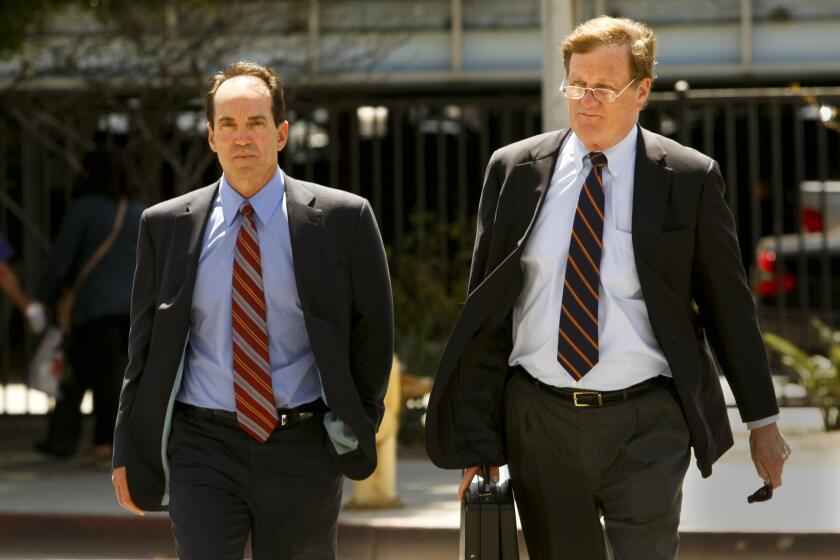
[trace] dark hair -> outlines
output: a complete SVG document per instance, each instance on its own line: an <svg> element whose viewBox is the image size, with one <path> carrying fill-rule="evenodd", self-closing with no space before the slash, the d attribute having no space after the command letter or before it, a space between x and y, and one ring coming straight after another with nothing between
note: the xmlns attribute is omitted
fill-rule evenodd
<svg viewBox="0 0 840 560"><path fill-rule="evenodd" d="M270 68L254 62L246 61L240 61L230 65L222 72L217 73L211 78L205 101L206 118L212 128L214 120L214 99L216 91L228 79L240 76L253 76L263 81L268 88L272 98L272 113L276 126L285 121L285 110L284 87L280 76Z"/></svg>

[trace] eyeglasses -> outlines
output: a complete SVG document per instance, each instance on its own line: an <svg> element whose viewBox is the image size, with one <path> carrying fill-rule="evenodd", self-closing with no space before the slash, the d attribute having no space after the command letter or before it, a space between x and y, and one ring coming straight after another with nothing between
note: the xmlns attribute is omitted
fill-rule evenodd
<svg viewBox="0 0 840 560"><path fill-rule="evenodd" d="M617 93L610 89L604 88L593 88L570 85L566 85L565 78L559 90L566 97L570 99L577 100L582 99L585 95L587 90L592 92L593 97L599 102L608 103L614 102L637 78L633 78L621 91Z"/></svg>

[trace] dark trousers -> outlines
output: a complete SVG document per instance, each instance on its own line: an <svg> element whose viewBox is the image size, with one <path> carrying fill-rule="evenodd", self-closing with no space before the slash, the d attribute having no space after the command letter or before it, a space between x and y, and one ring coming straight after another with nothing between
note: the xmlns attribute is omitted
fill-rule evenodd
<svg viewBox="0 0 840 560"><path fill-rule="evenodd" d="M504 402L509 468L516 502L530 558L561 560L600 560L607 557L600 517L602 513L614 560L671 560L676 558L679 542L678 531L683 481L689 462L689 432L671 383L651 390L622 403L596 408L578 408L556 395L539 388L519 374L514 374L507 383Z"/></svg>
<svg viewBox="0 0 840 560"><path fill-rule="evenodd" d="M169 513L179 558L186 560L242 560L249 535L254 560L315 560L334 559L336 555L337 527L342 492L343 476L327 451L329 443L323 423L323 412L286 428L278 428L265 443L259 443L236 426L199 416L190 411L176 407L169 446L171 480Z"/></svg>
<svg viewBox="0 0 840 560"><path fill-rule="evenodd" d="M81 403L87 389L92 389L93 395L95 424L94 433L94 445L110 445L113 441L113 435L121 385L127 363L127 342L129 326L129 316L118 315L102 317L89 320L74 326L65 344L65 357L70 367L68 374L62 381L59 395L49 421L48 432L44 447L49 451L61 455L74 454L79 444L82 422Z"/></svg>

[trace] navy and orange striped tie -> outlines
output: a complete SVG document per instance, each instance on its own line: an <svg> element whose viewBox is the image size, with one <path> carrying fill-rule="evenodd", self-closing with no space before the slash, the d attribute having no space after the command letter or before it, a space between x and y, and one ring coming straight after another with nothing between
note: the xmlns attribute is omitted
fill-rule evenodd
<svg viewBox="0 0 840 560"><path fill-rule="evenodd" d="M253 208L249 203L245 203L240 210L243 216L243 222L237 238L233 270L232 314L233 370L237 419L241 428L260 443L267 440L279 420L274 398L270 373L269 348L259 242Z"/></svg>
<svg viewBox="0 0 840 560"><path fill-rule="evenodd" d="M559 326L558 361L575 379L580 379L596 365L599 359L599 334L598 315L600 271L604 217L604 192L601 169L607 166L607 157L601 152L589 153L592 168L582 187L573 224L565 277Z"/></svg>

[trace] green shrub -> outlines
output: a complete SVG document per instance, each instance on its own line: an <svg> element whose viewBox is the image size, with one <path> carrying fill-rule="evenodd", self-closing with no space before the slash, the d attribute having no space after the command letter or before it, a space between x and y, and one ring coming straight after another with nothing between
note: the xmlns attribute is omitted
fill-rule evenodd
<svg viewBox="0 0 840 560"><path fill-rule="evenodd" d="M817 332L825 350L824 354L809 354L793 343L773 333L765 333L764 338L769 350L777 354L784 365L794 373L806 391L811 405L819 408L823 416L824 425L827 430L840 430L840 331L833 329L815 317L810 322Z"/></svg>
<svg viewBox="0 0 840 560"><path fill-rule="evenodd" d="M411 217L412 231L403 238L401 257L396 261L391 250L393 296L395 309L396 353L408 372L418 376L434 376L447 339L456 320L466 295L467 282L471 255L471 244L459 239L459 227L455 224L438 223L431 215Z"/></svg>

